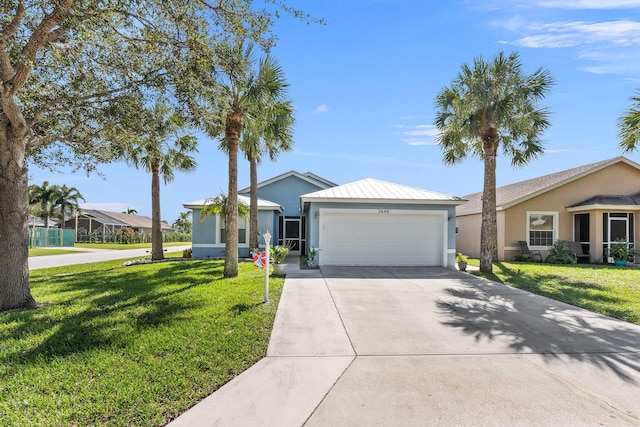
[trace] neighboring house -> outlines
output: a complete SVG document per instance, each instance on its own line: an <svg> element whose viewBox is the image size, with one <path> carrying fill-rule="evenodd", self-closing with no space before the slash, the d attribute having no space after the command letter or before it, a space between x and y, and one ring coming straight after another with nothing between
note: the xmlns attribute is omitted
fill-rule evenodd
<svg viewBox="0 0 640 427"><path fill-rule="evenodd" d="M71 228L76 229L76 232L83 233L89 233L96 232L101 233L105 231L112 233L119 229L126 228L131 228L136 232L147 233L151 233L152 227L152 219L146 216L134 215L130 214L97 210L81 209L77 216L66 221L64 228ZM161 224L162 232L173 232L174 228L163 222Z"/></svg>
<svg viewBox="0 0 640 427"><path fill-rule="evenodd" d="M516 183L497 188L496 198L497 214L498 260L513 260L521 253L517 241L527 241L530 249L540 250L545 257L556 239L581 242L584 252L590 254L590 262L603 262L612 242L619 238L624 239L632 244L636 242L635 232L640 224L637 212L640 208L640 165L624 157L617 157L611 159ZM456 209L458 228L456 248L467 255L478 257L480 250L480 232L481 228L482 192L464 196L470 202Z"/></svg>
<svg viewBox="0 0 640 427"><path fill-rule="evenodd" d="M455 248L455 207L466 202L461 198L372 179L367 179L339 186L316 175L292 171L258 184L259 202L259 232L268 231L273 235L272 245L285 243L292 247L291 255L307 255L309 248L319 248L318 265L403 265L454 266ZM224 247L222 225L218 217L208 217L200 223L200 212L205 200L183 204L193 210L194 226L193 257L223 257ZM248 232L241 230L248 228L248 219L239 221L240 256L249 256ZM248 203L247 189L242 189L240 199Z"/></svg>

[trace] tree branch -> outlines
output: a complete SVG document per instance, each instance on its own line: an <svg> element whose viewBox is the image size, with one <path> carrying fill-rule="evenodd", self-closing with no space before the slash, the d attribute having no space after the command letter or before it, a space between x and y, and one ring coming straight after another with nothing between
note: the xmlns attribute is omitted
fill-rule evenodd
<svg viewBox="0 0 640 427"><path fill-rule="evenodd" d="M44 17L39 25L34 31L22 51L23 61L16 67L16 71L9 83L11 84L13 93L23 86L29 76L35 62L37 53L44 45L47 41L51 30L59 26L67 16L70 8L73 4L74 0L60 0L54 11Z"/></svg>
<svg viewBox="0 0 640 427"><path fill-rule="evenodd" d="M23 17L26 10L24 4L24 0L19 0L14 18L12 20L8 25L4 27L0 33L3 36L7 38L13 37L16 34Z"/></svg>

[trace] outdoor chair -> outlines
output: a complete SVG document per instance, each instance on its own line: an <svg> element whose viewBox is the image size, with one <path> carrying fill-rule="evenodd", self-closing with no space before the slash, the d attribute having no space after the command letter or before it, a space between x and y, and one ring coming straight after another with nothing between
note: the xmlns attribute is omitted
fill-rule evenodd
<svg viewBox="0 0 640 427"><path fill-rule="evenodd" d="M540 251L538 250L530 250L526 241L519 241L520 248L521 252L521 257L525 260L536 261L536 260L541 262L542 260L542 255Z"/></svg>
<svg viewBox="0 0 640 427"><path fill-rule="evenodd" d="M580 242L569 241L567 244L569 251L570 255L577 261L575 262L580 262L580 260L585 260L588 264L590 261L590 255L583 252L582 244Z"/></svg>

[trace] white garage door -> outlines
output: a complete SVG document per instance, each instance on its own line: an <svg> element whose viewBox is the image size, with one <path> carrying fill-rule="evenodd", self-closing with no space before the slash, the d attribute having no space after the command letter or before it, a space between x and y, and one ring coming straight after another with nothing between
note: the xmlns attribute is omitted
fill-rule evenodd
<svg viewBox="0 0 640 427"><path fill-rule="evenodd" d="M319 237L321 251L320 256L320 265L399 265L442 266L446 261L445 241L446 237L445 232L446 213L435 212L378 209L357 210L321 209Z"/></svg>

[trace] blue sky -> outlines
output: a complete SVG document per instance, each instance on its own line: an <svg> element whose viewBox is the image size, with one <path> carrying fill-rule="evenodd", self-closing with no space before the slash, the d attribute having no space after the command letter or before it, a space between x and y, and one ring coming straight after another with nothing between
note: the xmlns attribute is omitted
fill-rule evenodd
<svg viewBox="0 0 640 427"><path fill-rule="evenodd" d="M459 196L482 190L483 171L480 159L470 158L456 166L444 166L440 149L435 144L435 96L454 79L461 65L482 54L487 60L499 52L518 50L526 73L541 67L549 69L556 83L542 104L551 110L551 127L542 135L546 153L523 168L512 169L506 157L498 157L497 185L503 185L621 155L618 144L616 123L630 105L630 98L640 86L640 0L465 0L439 1L408 0L289 0L289 4L326 19L327 25L308 25L284 15L274 28L280 39L271 54L279 60L291 85L289 93L296 107L295 143L293 152L282 154L276 163L265 160L257 169L261 181L291 170L314 173L341 185L365 178L373 178ZM119 163L100 167L104 176L62 173L54 174L31 167L30 182L40 184L46 179L52 184L75 186L85 197L87 207L121 211L129 207L150 217L150 175ZM217 142L201 136L196 173L177 173L175 181L161 188L162 218L172 223L184 209L182 203L218 195L227 189L227 158L217 150ZM249 186L249 164L240 162L238 182L241 188ZM626 157L640 163L640 154L634 152Z"/></svg>

